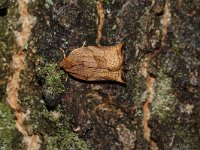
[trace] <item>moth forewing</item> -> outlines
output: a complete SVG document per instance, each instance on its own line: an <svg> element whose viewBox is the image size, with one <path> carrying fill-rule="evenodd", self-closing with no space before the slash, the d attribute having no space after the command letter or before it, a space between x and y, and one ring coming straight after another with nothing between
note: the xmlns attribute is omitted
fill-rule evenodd
<svg viewBox="0 0 200 150"><path fill-rule="evenodd" d="M124 83L123 76L123 72L122 68L124 60L123 51L122 46L123 48L123 44L118 44L114 46L91 46L78 48L74 50L66 57L65 57L63 61L61 61L60 66L64 68L66 72L67 72L76 78L89 81L96 81L111 80L119 82Z"/></svg>

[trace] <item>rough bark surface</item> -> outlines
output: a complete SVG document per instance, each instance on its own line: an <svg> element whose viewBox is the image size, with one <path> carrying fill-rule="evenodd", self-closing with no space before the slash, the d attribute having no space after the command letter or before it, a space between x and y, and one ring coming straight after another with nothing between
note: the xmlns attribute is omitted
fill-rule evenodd
<svg viewBox="0 0 200 150"><path fill-rule="evenodd" d="M65 0L27 1L23 0L11 1L0 0L0 124L0 149L28 149L32 150L43 149L66 149L131 150L144 150L153 149L174 150L199 149L200 145L200 57L200 0L154 0L150 1L144 0L101 0L104 14L102 28L98 29L98 13L96 0ZM79 80L67 75L59 66L65 55L69 55L72 50L85 46L97 45L96 42L102 46L116 45L118 43L126 43L124 65L126 81L126 86L111 81L97 82L90 82ZM23 54L22 68L17 62L22 59L17 54Z"/></svg>

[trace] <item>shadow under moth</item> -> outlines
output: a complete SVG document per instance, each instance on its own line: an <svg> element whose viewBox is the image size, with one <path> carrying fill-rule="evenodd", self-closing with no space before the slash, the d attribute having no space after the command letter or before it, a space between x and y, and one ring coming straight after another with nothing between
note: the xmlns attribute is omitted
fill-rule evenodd
<svg viewBox="0 0 200 150"><path fill-rule="evenodd" d="M78 48L74 50L60 62L60 67L64 68L67 73L68 71L68 73L76 78L88 81L102 81L109 80L116 81L121 83L125 83L123 75L123 65L124 61L123 48L123 43L112 46L90 46Z"/></svg>

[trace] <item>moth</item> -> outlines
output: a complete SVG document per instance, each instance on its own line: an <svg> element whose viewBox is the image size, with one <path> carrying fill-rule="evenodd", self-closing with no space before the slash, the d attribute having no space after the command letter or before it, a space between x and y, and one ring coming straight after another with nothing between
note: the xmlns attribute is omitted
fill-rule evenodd
<svg viewBox="0 0 200 150"><path fill-rule="evenodd" d="M78 48L74 50L60 62L60 67L64 68L65 71L76 78L88 81L102 81L109 80L116 81L121 83L125 83L124 79L123 70L124 59L123 48L123 43L112 46L90 46Z"/></svg>

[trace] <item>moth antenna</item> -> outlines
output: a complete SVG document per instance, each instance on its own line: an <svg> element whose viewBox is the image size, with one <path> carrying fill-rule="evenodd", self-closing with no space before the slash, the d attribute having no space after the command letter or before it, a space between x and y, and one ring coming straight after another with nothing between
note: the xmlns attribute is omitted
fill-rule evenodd
<svg viewBox="0 0 200 150"><path fill-rule="evenodd" d="M86 45L86 41L84 41L82 47L84 47Z"/></svg>
<svg viewBox="0 0 200 150"><path fill-rule="evenodd" d="M63 54L63 58L67 57L66 56L64 51L61 47L60 50L61 50Z"/></svg>

